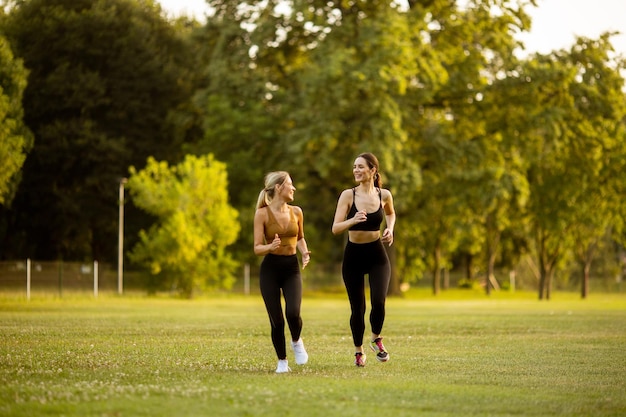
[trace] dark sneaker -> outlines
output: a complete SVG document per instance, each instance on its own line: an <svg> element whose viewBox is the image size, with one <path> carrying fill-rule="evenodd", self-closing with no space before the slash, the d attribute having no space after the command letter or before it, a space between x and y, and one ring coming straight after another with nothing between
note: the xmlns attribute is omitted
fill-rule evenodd
<svg viewBox="0 0 626 417"><path fill-rule="evenodd" d="M389 360L389 355L384 346L382 342L382 337L378 337L378 338L371 342L370 345L371 349L376 353L376 357L378 361L383 362L385 362Z"/></svg>
<svg viewBox="0 0 626 417"><path fill-rule="evenodd" d="M355 353L355 365L358 367L365 367L366 357L365 353L360 352L356 352L358 353Z"/></svg>

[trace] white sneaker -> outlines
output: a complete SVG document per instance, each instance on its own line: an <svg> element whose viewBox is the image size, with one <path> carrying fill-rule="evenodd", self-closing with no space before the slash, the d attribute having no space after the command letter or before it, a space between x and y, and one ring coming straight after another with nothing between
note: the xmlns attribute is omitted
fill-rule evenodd
<svg viewBox="0 0 626 417"><path fill-rule="evenodd" d="M288 360L286 359L282 360L279 360L278 363L277 368L275 372L278 373L286 373L291 371L291 370L288 365Z"/></svg>
<svg viewBox="0 0 626 417"><path fill-rule="evenodd" d="M291 345L295 355L295 360L297 365L303 365L307 363L308 361L308 355L305 349L302 339L300 339L296 342L291 341Z"/></svg>

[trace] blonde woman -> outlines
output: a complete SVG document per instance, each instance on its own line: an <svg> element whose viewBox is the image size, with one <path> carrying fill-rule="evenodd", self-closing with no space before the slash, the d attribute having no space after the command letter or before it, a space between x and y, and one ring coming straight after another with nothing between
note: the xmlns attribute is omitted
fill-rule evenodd
<svg viewBox="0 0 626 417"><path fill-rule="evenodd" d="M300 207L288 204L294 200L295 187L289 174L284 171L269 172L265 178L265 185L258 198L254 220L254 253L259 256L264 256L260 269L260 289L271 324L271 338L278 360L276 373L290 372L287 358L285 332L285 320L289 328L291 336L291 346L294 352L296 364L302 365L308 362L308 356L301 338L302 324L301 313L302 289L302 280L296 251L300 251L302 259L302 269L306 267L310 260L310 255L304 235L303 212ZM283 315L281 301L281 291L285 301L285 310Z"/></svg>

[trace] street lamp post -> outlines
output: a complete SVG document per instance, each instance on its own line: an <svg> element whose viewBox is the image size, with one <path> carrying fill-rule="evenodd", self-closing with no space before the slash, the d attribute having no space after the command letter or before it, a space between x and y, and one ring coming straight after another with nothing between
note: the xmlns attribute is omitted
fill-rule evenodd
<svg viewBox="0 0 626 417"><path fill-rule="evenodd" d="M119 223L118 246L118 294L123 294L123 250L124 228L124 186L127 182L127 178L121 178L119 184Z"/></svg>

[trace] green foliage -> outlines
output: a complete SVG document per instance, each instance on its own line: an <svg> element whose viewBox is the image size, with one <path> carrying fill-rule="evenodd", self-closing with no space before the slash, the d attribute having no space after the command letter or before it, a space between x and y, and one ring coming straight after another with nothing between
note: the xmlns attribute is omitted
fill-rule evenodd
<svg viewBox="0 0 626 417"><path fill-rule="evenodd" d="M513 33L528 29L531 23L525 9L536 2L473 1L464 6L444 0L425 3L410 1L408 10L384 3L294 2L289 13L278 13L277 2L249 2L244 9L229 1L210 2L217 12L204 30L211 40L206 65L213 77L208 88L197 97L205 117L205 137L196 152L213 152L228 163L230 178L236 178L237 206L248 211L250 195L254 195L263 172L277 168L290 170L298 188L298 201L307 214L307 235L316 254L327 262L340 262L342 241L327 233L338 193L351 184L350 165L357 152L372 150L381 160L384 180L395 196L397 213L395 270L402 281L414 282L430 269L437 289L440 268L455 268L455 258L478 258L479 269L492 274L496 266L512 268L533 245L532 220L567 222L560 209L564 202L557 199L547 205L541 198L557 188L566 171L558 171L566 159L550 156L537 144L543 137L565 129L575 132L572 123L554 122L573 110L565 95L551 93L568 89L562 83L577 72L551 64L552 56L543 62L554 84L545 92L546 84L533 74L526 78L528 61L520 63L512 51L518 46ZM545 189L534 188L535 160L557 170ZM561 241L562 227L548 232L555 242ZM586 80L600 84L613 77L609 74ZM592 151L598 161L609 156L597 149ZM533 80L530 90L515 80ZM250 234L243 234L244 248L248 252ZM528 212L532 206L545 211L536 216ZM621 127L619 111L611 120ZM609 126L585 127L586 132ZM609 61L606 56L593 65Z"/></svg>
<svg viewBox="0 0 626 417"><path fill-rule="evenodd" d="M215 288L230 288L234 280L233 274L236 263L225 249L236 240L240 228L237 218L239 213L228 204L226 165L215 160L211 154L203 157L188 156L179 164L170 168L166 162L149 158L146 167L139 172L132 166L128 186L135 205L159 219L147 231L140 231L140 241L133 249L129 259L135 262L147 266L160 282L160 287L172 286L188 297L192 296L194 291Z"/></svg>
<svg viewBox="0 0 626 417"><path fill-rule="evenodd" d="M28 128L24 125L22 101L23 93L26 86L27 72L21 60L14 57L9 44L5 38L0 35L0 167L0 205L8 206L12 200L18 184L21 170L27 153L32 147L32 135Z"/></svg>
<svg viewBox="0 0 626 417"><path fill-rule="evenodd" d="M268 68L260 63L255 63L250 55L253 45L250 34L244 25L249 16L238 6L238 2L228 1L224 2L210 2L216 11L215 19L209 20L206 26L194 34L194 41L201 52L202 69L207 75L206 83L195 94L194 101L198 117L202 120L203 136L200 140L187 143L184 148L186 152L198 155L213 153L217 159L227 164L229 183L229 193L232 204L242 213L241 220L242 229L249 232L241 234L233 248L234 256L243 262L255 263L259 261L252 251L252 224L257 193L263 188L263 177L267 172L281 169L290 170L288 144L281 140L280 133L286 122L282 121L286 108L280 104L275 104L276 99L269 100L266 86L279 71L275 68ZM281 58L272 56L276 61Z"/></svg>
<svg viewBox="0 0 626 417"><path fill-rule="evenodd" d="M159 8L149 1L111 0L31 0L17 3L3 21L3 29L14 50L30 73L24 99L25 122L35 135L35 146L24 164L23 178L11 211L5 215L9 222L4 256L19 258L29 256L41 259L96 259L107 261L115 260L117 223L117 184L130 165L143 164L148 156L176 161L181 155L182 127L175 127L170 116L190 99L192 57L183 37L187 33L176 29L161 16ZM128 233L131 239L148 219L134 210L128 210Z"/></svg>
<svg viewBox="0 0 626 417"><path fill-rule="evenodd" d="M414 18L419 18L428 24L423 35L431 47L419 56L430 56L429 66L425 62L417 75L422 83L417 85L404 101L404 123L409 135L408 155L412 155L421 170L422 177L421 188L402 188L402 198L406 197L407 213L401 212L399 218L407 217L409 231L400 231L410 244L425 248L424 258L427 268L432 271L434 292L438 292L440 268L452 268L455 254L479 255L492 264L496 260L487 252L495 253L499 235L507 226L506 221L513 212L509 209L517 188L523 187L508 155L507 144L502 142L497 131L489 131L489 124L494 116L480 102L486 88L501 70L516 63L512 51L515 45L510 31L514 26L522 30L529 24L523 11L511 9L501 2L470 2L469 7L460 7L452 2L434 1L426 10L415 6ZM504 13L494 16L490 7L500 7ZM433 75L432 68L438 69Z"/></svg>
<svg viewBox="0 0 626 417"><path fill-rule="evenodd" d="M581 263L589 265L593 258L593 247L599 243L613 224L619 224L622 202L615 199L620 193L625 179L623 165L625 156L623 143L626 138L623 121L626 116L623 91L624 79L618 74L623 65L620 61L610 62L608 55L611 47L606 34L597 41L582 39L569 51L558 51L545 56L537 55L520 65L516 70L517 74L497 83L493 93L499 95L503 123L498 128L510 142L506 149L511 154L520 154L528 188L528 202L525 206L525 213L531 225L536 262L540 270L539 298L550 298L551 279L556 271L564 269L574 250Z"/></svg>
<svg viewBox="0 0 626 417"><path fill-rule="evenodd" d="M315 256L308 270L314 277L338 270L345 238L331 235L330 227L338 194L353 183L351 165L358 152L371 151L379 156L384 186L393 192L398 217L392 256L394 289L432 275L434 291L438 293L441 269L465 269L465 284L475 285L479 274L519 269L523 258L536 267L540 296L549 298L552 278L572 283L573 262L587 280L597 255L612 256L602 249L614 244L618 254L625 239L626 152L623 59L613 56L609 33L595 40L580 38L571 49L518 59L514 34L528 29L531 22L526 9L537 4L535 0L493 0L405 2L325 1L264 1L208 0L212 13L205 26L185 20L165 21L156 2L121 0L34 0L17 2L1 23L14 50L31 74L24 96L25 122L36 135L36 145L23 166L23 180L14 200L15 210L3 214L5 256L27 253L43 257L113 257L117 182L130 165L140 168L149 156L172 165L185 155L214 155L228 170L228 193L244 230L228 248L228 255L242 263L259 263L251 250L254 203L266 171L289 170L297 188L296 200L305 212L306 238ZM131 204L127 209L128 238L148 244L150 224L165 213L139 211ZM205 244L184 230L187 218L175 212L157 240L181 228L180 239L191 250ZM155 266L160 281L172 284L182 272ZM518 282L535 282L534 272Z"/></svg>

